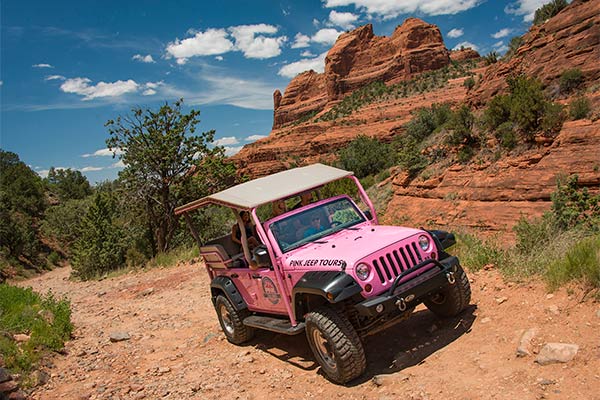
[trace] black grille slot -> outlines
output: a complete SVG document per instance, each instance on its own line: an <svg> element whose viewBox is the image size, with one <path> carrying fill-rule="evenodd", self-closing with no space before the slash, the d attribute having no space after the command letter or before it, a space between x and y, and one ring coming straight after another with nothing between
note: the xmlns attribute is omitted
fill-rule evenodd
<svg viewBox="0 0 600 400"><path fill-rule="evenodd" d="M390 253L387 253L386 256L388 263L393 271L394 277L398 275L399 275L400 272L398 267L395 262L394 262Z"/></svg>
<svg viewBox="0 0 600 400"><path fill-rule="evenodd" d="M379 266L377 260L373 260L373 265L382 284L383 283L385 282L385 278L384 278Z"/></svg>
<svg viewBox="0 0 600 400"><path fill-rule="evenodd" d="M410 258L411 262L410 267L411 267L417 264L417 262L412 252L410 245L406 245L405 248L407 253Z"/></svg>
<svg viewBox="0 0 600 400"><path fill-rule="evenodd" d="M402 257L404 261L405 270L410 269L411 265L411 264L403 248L400 248L399 250Z"/></svg>
<svg viewBox="0 0 600 400"><path fill-rule="evenodd" d="M399 269L403 272L403 271L407 269L403 266L403 265L402 261L401 261L397 250L394 250L393 253L395 259Z"/></svg>
<svg viewBox="0 0 600 400"><path fill-rule="evenodd" d="M383 256L379 257L379 260L382 265L383 269L384 269L386 274L388 278L388 280L391 280L393 275L392 274L390 269L386 264L385 260Z"/></svg>
<svg viewBox="0 0 600 400"><path fill-rule="evenodd" d="M412 245L413 248L415 253L418 258L419 262L422 262L423 260L415 242L413 242Z"/></svg>

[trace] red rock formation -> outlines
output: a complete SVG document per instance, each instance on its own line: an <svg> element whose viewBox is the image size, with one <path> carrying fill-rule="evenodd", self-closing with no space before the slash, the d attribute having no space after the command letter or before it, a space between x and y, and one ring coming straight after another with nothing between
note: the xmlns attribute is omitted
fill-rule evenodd
<svg viewBox="0 0 600 400"><path fill-rule="evenodd" d="M277 94L274 94L275 103L273 129L277 129L308 114L322 111L355 90L375 81L382 81L388 83L396 83L418 73L441 68L449 63L449 51L445 48L441 34L437 27L415 18L409 18L388 37L374 36L371 24L360 27L350 32L342 34L328 53L325 62L325 71L322 75L311 71L300 74L291 81L278 105Z"/></svg>
<svg viewBox="0 0 600 400"><path fill-rule="evenodd" d="M593 82L600 79L600 1L586 1L576 0L544 24L533 26L523 37L523 43L511 60L494 64L487 70L478 86L470 93L469 102L474 105L479 106L486 104L491 98L507 87L505 80L508 75L522 73L536 77L546 84L556 84L559 77L566 70L576 68L580 69L588 82Z"/></svg>
<svg viewBox="0 0 600 400"><path fill-rule="evenodd" d="M480 56L478 52L470 48L465 48L461 50L454 50L450 52L450 59L455 62L459 62L472 59L476 59L480 58Z"/></svg>

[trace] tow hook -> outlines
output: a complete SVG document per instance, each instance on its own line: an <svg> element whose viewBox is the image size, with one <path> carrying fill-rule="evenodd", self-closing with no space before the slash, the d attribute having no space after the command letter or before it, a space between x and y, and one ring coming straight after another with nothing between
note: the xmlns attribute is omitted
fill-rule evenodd
<svg viewBox="0 0 600 400"><path fill-rule="evenodd" d="M395 305L398 306L399 310L401 311L405 311L407 307L404 299L402 298L401 298L395 302Z"/></svg>
<svg viewBox="0 0 600 400"><path fill-rule="evenodd" d="M453 285L455 283L455 279L454 272L451 271L446 274L447 281L448 281L450 285Z"/></svg>

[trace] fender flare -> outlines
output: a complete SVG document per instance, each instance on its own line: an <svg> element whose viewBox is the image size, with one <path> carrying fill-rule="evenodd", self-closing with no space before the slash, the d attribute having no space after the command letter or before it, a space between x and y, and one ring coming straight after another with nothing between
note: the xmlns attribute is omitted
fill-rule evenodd
<svg viewBox="0 0 600 400"><path fill-rule="evenodd" d="M224 276L216 276L211 282L211 294L213 305L215 304L216 298L220 292L223 292L227 298L236 310L240 311L248 308L246 303L241 294L230 277Z"/></svg>
<svg viewBox="0 0 600 400"><path fill-rule="evenodd" d="M342 271L315 271L305 273L299 281L297 282L292 291L292 304L295 317L298 318L297 311L297 302L300 296L305 294L314 295L321 297L331 304L338 303L362 292L362 287L357 283L353 277Z"/></svg>

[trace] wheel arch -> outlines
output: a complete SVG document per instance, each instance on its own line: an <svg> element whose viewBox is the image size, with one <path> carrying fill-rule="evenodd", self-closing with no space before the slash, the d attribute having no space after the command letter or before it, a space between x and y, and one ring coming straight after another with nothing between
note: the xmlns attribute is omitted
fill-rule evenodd
<svg viewBox="0 0 600 400"><path fill-rule="evenodd" d="M223 294L230 302L237 311L244 310L248 308L246 303L241 293L240 293L232 279L226 276L216 276L211 282L210 288L211 292L211 298L214 306L216 303L216 299L218 295Z"/></svg>
<svg viewBox="0 0 600 400"><path fill-rule="evenodd" d="M362 290L361 286L349 275L342 271L316 271L305 273L292 289L292 302L294 317L298 320L303 320L305 314L325 304L336 304L360 293Z"/></svg>

